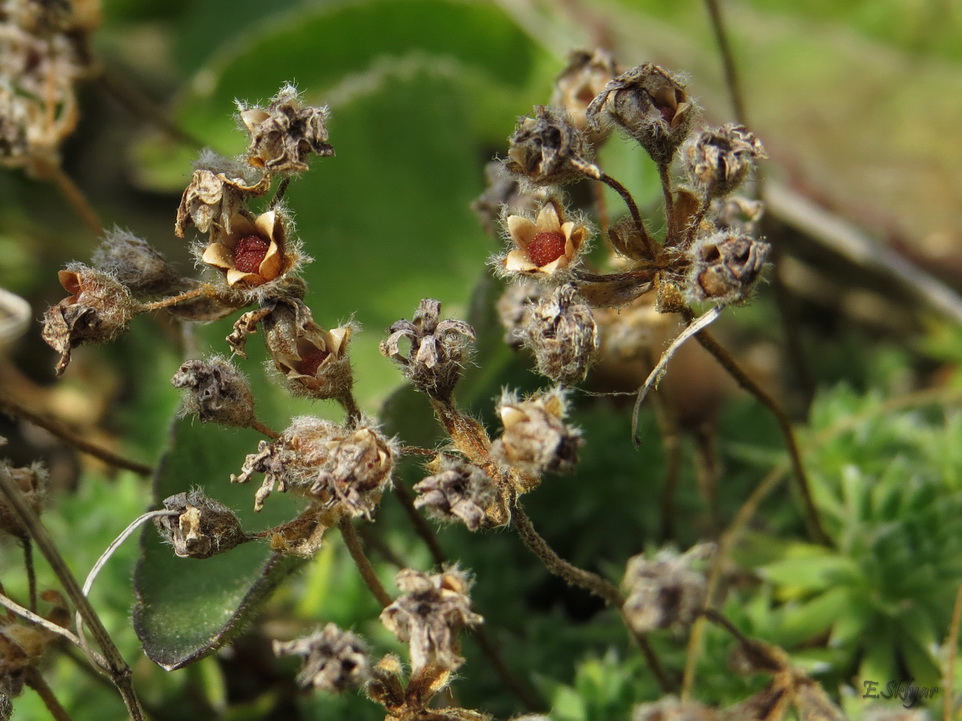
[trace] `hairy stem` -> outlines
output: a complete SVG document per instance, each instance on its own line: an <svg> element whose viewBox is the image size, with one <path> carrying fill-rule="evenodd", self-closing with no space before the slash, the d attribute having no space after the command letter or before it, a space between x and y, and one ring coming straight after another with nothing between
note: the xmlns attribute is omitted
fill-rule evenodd
<svg viewBox="0 0 962 721"><path fill-rule="evenodd" d="M659 250L657 245L651 237L646 228L637 205L634 199L626 188L613 178L600 170L600 174L598 179L616 191L623 199L633 220L636 230L641 238L647 254L653 262L659 257Z"/></svg>
<svg viewBox="0 0 962 721"><path fill-rule="evenodd" d="M133 471L141 475L150 475L154 472L152 467L123 457L86 440L54 420L46 418L31 411L0 391L0 410L15 418L20 418L47 431L61 439L78 450L101 460L109 465Z"/></svg>
<svg viewBox="0 0 962 721"><path fill-rule="evenodd" d="M267 426L255 418L250 424L250 428L274 440L278 439L280 437L280 433Z"/></svg>
<svg viewBox="0 0 962 721"><path fill-rule="evenodd" d="M93 235L100 237L104 235L104 226L98 214L82 191L58 164L45 168L45 176L53 182L63 197L78 215Z"/></svg>
<svg viewBox="0 0 962 721"><path fill-rule="evenodd" d="M337 399L344 409L347 416L347 424L349 428L354 428L360 420L361 416L361 410L357 403L352 390L348 390L345 394Z"/></svg>
<svg viewBox="0 0 962 721"><path fill-rule="evenodd" d="M89 627L103 654L105 663L102 668L110 676L122 697L133 721L144 721L145 716L131 683L131 670L120 654L103 624L81 589L53 541L35 513L22 499L18 486L5 468L0 467L0 489L5 495L27 531L50 565L72 603Z"/></svg>
<svg viewBox="0 0 962 721"><path fill-rule="evenodd" d="M29 606L30 610L36 612L38 603L37 588L37 582L33 556L33 547L30 538L26 537L21 540L24 556L24 562L28 583L28 590Z"/></svg>
<svg viewBox="0 0 962 721"><path fill-rule="evenodd" d="M35 667L29 667L26 672L25 683L36 692L41 699L55 721L71 721L71 718L67 712L60 703L49 686L39 673Z"/></svg>
<svg viewBox="0 0 962 721"><path fill-rule="evenodd" d="M448 563L448 559L435 535L432 531L424 517L417 510L414 506L410 491L399 481L393 485L393 490L405 513L414 528L416 533L423 541L428 548L435 564L440 567Z"/></svg>
<svg viewBox="0 0 962 721"><path fill-rule="evenodd" d="M345 515L339 522L339 527L346 546L362 577L371 592L383 608L393 603L393 599L388 593L378 579L373 567L365 554L362 544L351 519Z"/></svg>
<svg viewBox="0 0 962 721"><path fill-rule="evenodd" d="M485 430L478 421L464 414L452 402L431 398L431 405L439 422L458 450L466 456L469 461L477 465L483 465L490 462L489 452L490 440Z"/></svg>
<svg viewBox="0 0 962 721"><path fill-rule="evenodd" d="M665 245L670 246L676 244L676 233L674 211L674 201L668 163L659 163L658 166L659 177L664 199L664 210L666 221L666 228Z"/></svg>
<svg viewBox="0 0 962 721"><path fill-rule="evenodd" d="M139 305L139 312L150 312L167 308L204 295L212 295L212 288L206 283L180 294L148 303Z"/></svg>
<svg viewBox="0 0 962 721"><path fill-rule="evenodd" d="M292 179L291 176L287 176L280 182L277 190L269 205L270 210L276 208L283 200L285 196Z"/></svg>

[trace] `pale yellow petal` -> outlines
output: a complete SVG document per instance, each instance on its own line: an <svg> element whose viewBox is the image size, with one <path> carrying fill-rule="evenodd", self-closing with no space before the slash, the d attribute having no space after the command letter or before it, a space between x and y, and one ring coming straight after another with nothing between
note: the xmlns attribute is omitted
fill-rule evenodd
<svg viewBox="0 0 962 721"><path fill-rule="evenodd" d="M559 232L561 227L559 215L554 203L549 202L544 205L539 213L536 223L538 232Z"/></svg>
<svg viewBox="0 0 962 721"><path fill-rule="evenodd" d="M209 265L223 269L230 269L233 265L233 256L232 252L228 247L221 243L212 243L206 247L202 256L202 261Z"/></svg>
<svg viewBox="0 0 962 721"><path fill-rule="evenodd" d="M507 254L504 260L504 266L507 271L514 272L528 273L538 270L538 266L531 262L526 253L522 250L513 250Z"/></svg>
<svg viewBox="0 0 962 721"><path fill-rule="evenodd" d="M507 218L507 225L509 233L516 244L522 249L526 249L531 243L538 231L534 223L528 219L517 215L512 215Z"/></svg>

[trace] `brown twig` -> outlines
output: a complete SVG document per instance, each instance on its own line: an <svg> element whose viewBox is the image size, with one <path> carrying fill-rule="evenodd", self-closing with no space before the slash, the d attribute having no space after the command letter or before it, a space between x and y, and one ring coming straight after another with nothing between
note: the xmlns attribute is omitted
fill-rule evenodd
<svg viewBox="0 0 962 721"><path fill-rule="evenodd" d="M24 420L49 432L80 451L95 457L108 464L117 467L133 471L141 475L148 476L154 472L152 467L126 458L90 442L84 439L58 422L40 415L31 411L0 391L0 410L15 418Z"/></svg>
<svg viewBox="0 0 962 721"><path fill-rule="evenodd" d="M180 294L148 303L141 304L138 309L139 312L150 312L167 308L198 297L204 295L213 295L213 291L209 284L205 284Z"/></svg>
<svg viewBox="0 0 962 721"><path fill-rule="evenodd" d="M29 667L26 672L25 683L36 692L41 699L55 721L72 721L69 715L54 695L49 686L38 671L33 667Z"/></svg>
<svg viewBox="0 0 962 721"><path fill-rule="evenodd" d="M662 189L664 200L664 210L666 221L666 227L665 244L670 245L674 244L676 235L674 205L669 168L669 163L658 163L659 178Z"/></svg>
<svg viewBox="0 0 962 721"><path fill-rule="evenodd" d="M33 558L33 552L32 543L29 537L21 539L24 556L24 562L28 583L28 590L29 606L30 610L36 612L38 603L36 573Z"/></svg>
<svg viewBox="0 0 962 721"><path fill-rule="evenodd" d="M280 437L280 433L267 426L255 418L251 421L250 428L276 441Z"/></svg>
<svg viewBox="0 0 962 721"><path fill-rule="evenodd" d="M442 567L448 563L448 559L435 535L432 531L424 517L417 510L414 506L410 492L400 481L396 481L393 487L394 493L415 530L416 534L420 537L428 548L434 562L438 567Z"/></svg>
<svg viewBox="0 0 962 721"><path fill-rule="evenodd" d="M269 205L270 210L276 208L282 201L288 189L292 179L291 176L287 176L280 182L277 190Z"/></svg>
<svg viewBox="0 0 962 721"><path fill-rule="evenodd" d="M59 165L50 165L44 169L44 178L51 180L68 203L78 215L93 235L100 238L104 233L104 226L98 214L82 191Z"/></svg>
<svg viewBox="0 0 962 721"><path fill-rule="evenodd" d="M364 552L362 544L351 519L346 516L341 518L338 524L343 538L350 554L356 565L366 585L382 607L386 607L392 603L393 599L388 593L379 580L373 567Z"/></svg>
<svg viewBox="0 0 962 721"><path fill-rule="evenodd" d="M729 42L725 25L718 0L704 0L709 16L712 29L721 57L726 82L735 117L738 122L744 125L748 125L742 91L733 52Z"/></svg>

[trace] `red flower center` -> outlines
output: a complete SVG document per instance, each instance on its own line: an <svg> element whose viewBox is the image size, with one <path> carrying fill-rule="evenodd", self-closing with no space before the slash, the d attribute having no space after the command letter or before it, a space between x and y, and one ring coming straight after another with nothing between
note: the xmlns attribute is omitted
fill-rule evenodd
<svg viewBox="0 0 962 721"><path fill-rule="evenodd" d="M318 348L315 348L307 351L297 365L297 369L300 374L314 377L317 371L322 362L330 355L329 352Z"/></svg>
<svg viewBox="0 0 962 721"><path fill-rule="evenodd" d="M554 231L537 233L527 249L527 253L532 263L541 268L562 256L565 251L566 240L562 233Z"/></svg>
<svg viewBox="0 0 962 721"><path fill-rule="evenodd" d="M233 256L234 267L238 270L245 273L256 273L267 254L270 244L258 235L247 235L238 240L234 249Z"/></svg>

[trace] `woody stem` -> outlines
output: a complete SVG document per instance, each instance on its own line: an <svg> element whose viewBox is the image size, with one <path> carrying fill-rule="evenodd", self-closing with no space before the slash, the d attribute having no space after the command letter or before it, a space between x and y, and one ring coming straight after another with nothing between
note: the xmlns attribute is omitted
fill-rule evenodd
<svg viewBox="0 0 962 721"><path fill-rule="evenodd" d="M356 565L366 585L383 608L391 604L393 600L378 579L375 571L364 551L363 546L351 519L345 515L338 523L343 538L350 554Z"/></svg>
<svg viewBox="0 0 962 721"><path fill-rule="evenodd" d="M149 312L166 308L198 297L206 294L210 294L211 290L209 285L205 284L189 291L153 302L140 305L139 312Z"/></svg>

